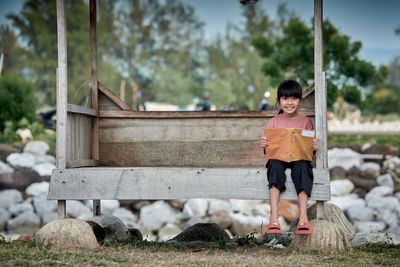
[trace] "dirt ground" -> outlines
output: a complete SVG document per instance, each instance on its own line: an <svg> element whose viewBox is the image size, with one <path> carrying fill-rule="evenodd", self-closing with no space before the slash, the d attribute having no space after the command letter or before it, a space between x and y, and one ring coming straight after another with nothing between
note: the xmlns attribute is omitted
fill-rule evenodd
<svg viewBox="0 0 400 267"><path fill-rule="evenodd" d="M102 246L94 251L77 250L73 251L65 251L48 246L39 245L32 242L2 242L0 244L0 266L41 266L45 265L78 266L183 266L233 266L237 265L250 266L364 266L386 265L400 266L400 246L374 246L362 247L338 253L311 251L306 253L291 251L287 249L277 250L265 248L261 246L247 246L232 248L187 248L155 243L140 243L124 245Z"/></svg>

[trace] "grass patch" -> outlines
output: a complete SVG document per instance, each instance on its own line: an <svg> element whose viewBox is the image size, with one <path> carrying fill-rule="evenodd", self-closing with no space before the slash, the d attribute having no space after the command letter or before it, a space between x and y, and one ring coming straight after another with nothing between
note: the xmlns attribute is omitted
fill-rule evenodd
<svg viewBox="0 0 400 267"><path fill-rule="evenodd" d="M227 249L190 248L174 246L159 242L134 242L124 245L102 246L94 251L88 251L78 250L70 252L54 248L19 242L0 242L0 266L12 266L16 265L29 266L55 265L60 266L115 266L119 265L126 266L167 266L218 265L229 266L233 265L264 266L312 265L325 266L354 266L377 265L388 265L399 266L400 250L399 246L378 245L361 247L348 251L337 253L314 251L304 253L287 250L270 250L262 247L253 245Z"/></svg>
<svg viewBox="0 0 400 267"><path fill-rule="evenodd" d="M328 144L333 144L349 146L349 147L355 145L367 143L382 145L389 144L393 146L398 148L400 152L400 139L398 136L390 135L328 135Z"/></svg>

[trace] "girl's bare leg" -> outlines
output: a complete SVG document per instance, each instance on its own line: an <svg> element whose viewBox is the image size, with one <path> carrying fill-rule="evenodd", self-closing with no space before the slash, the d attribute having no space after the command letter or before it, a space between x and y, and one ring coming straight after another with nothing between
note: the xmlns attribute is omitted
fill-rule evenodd
<svg viewBox="0 0 400 267"><path fill-rule="evenodd" d="M270 222L274 222L278 221L278 205L280 192L278 188L275 187L275 185L272 185L269 192L270 202L271 209L270 210Z"/></svg>
<svg viewBox="0 0 400 267"><path fill-rule="evenodd" d="M300 212L299 220L304 222L308 222L307 211L307 206L308 196L307 194L303 189L298 195L299 210ZM271 211L272 209L272 203L271 205Z"/></svg>

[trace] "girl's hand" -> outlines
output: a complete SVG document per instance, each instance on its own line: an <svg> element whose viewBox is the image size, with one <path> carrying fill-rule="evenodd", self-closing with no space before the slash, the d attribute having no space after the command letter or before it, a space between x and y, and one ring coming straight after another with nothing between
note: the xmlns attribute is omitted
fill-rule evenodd
<svg viewBox="0 0 400 267"><path fill-rule="evenodd" d="M312 145L311 146L313 150L314 151L318 150L319 146L318 140L317 139L313 139Z"/></svg>
<svg viewBox="0 0 400 267"><path fill-rule="evenodd" d="M265 136L263 136L260 138L260 142L261 148L264 148L270 144L269 140L268 142Z"/></svg>

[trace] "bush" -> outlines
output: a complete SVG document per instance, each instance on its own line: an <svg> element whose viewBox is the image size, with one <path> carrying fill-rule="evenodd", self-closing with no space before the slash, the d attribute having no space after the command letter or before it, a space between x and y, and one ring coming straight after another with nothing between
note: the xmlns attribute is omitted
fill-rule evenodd
<svg viewBox="0 0 400 267"><path fill-rule="evenodd" d="M15 75L6 75L0 77L0 131L4 130L6 126L6 121L11 121L15 126L22 118L26 118L29 122L33 122L35 118L36 99L35 96L36 89L35 89L34 85L28 82L24 79Z"/></svg>

